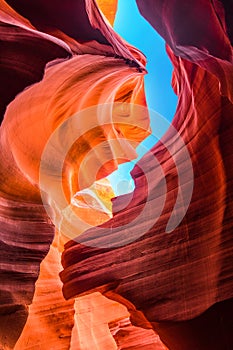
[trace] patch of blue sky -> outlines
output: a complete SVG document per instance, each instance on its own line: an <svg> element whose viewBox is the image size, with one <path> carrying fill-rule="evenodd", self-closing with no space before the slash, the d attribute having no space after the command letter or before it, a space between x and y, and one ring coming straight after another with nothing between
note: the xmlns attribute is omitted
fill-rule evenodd
<svg viewBox="0 0 233 350"><path fill-rule="evenodd" d="M113 172L108 178L112 185L116 195L122 194L123 192L132 191L134 186L130 173L136 163L161 137L167 129L175 113L177 101L177 96L175 95L171 86L172 66L165 49L165 42L146 20L141 16L137 7L136 0L118 0L118 9L114 25L114 30L128 42L136 47L144 53L147 58L147 69L148 73L145 77L145 88L147 103L150 111L152 134L137 148L138 158L134 161L120 165L117 171ZM128 187L125 183L128 182Z"/></svg>

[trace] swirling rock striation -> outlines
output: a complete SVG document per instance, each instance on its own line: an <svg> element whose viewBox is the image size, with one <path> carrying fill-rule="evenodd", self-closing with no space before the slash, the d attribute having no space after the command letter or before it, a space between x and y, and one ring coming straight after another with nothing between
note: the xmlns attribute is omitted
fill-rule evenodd
<svg viewBox="0 0 233 350"><path fill-rule="evenodd" d="M62 246L58 247L53 241L55 229L42 203L38 186L40 158L48 137L60 123L82 109L101 103L119 103L119 107L128 99L145 105L143 82L145 58L142 53L124 42L103 19L95 1L70 1L66 7L63 2L57 2L55 10L52 2L38 1L32 6L25 1L8 1L0 0L1 44L3 48L0 55L1 89L1 117L4 118L0 133L1 151L1 248L3 252L0 263L1 283L1 325L0 340L2 349L42 348L46 349L50 346L63 349L83 347L76 336L75 309L73 300L67 302L62 295L59 274L61 267L59 262ZM146 130L136 130L135 141L140 142L148 133L148 115L141 118ZM95 120L94 125L98 130L95 138L107 137L107 131ZM91 209L92 221L102 222L107 216ZM117 157L112 166L105 169L106 175L117 166ZM106 152L103 148L97 163L102 164ZM68 182L67 191L73 195L79 189L70 187ZM93 141L94 133L85 142L85 146ZM131 132L122 122L122 132ZM69 166L66 170L68 178L73 168ZM112 133L117 141L117 131L112 127ZM78 158L82 155L82 144L79 148ZM109 338L113 345L114 341L109 332ZM45 338L50 338L50 344L46 343ZM51 113L49 119L47 113L50 108ZM119 140L118 149L123 148Z"/></svg>
<svg viewBox="0 0 233 350"><path fill-rule="evenodd" d="M67 243L63 257L64 271L60 274L64 285L64 295L69 298L101 287L112 299L119 300L123 297L127 306L129 300L137 309L142 311L150 322L183 321L197 317L217 302L232 298L233 285L232 210L232 182L233 174L231 149L233 129L231 121L233 114L232 96L233 68L232 64L231 27L226 2L215 1L211 2L196 1L196 3L176 1L149 1L137 0L141 12L168 43L167 50L174 67L172 85L179 98L176 113L172 124L184 140L185 147L180 143L180 139L171 127L159 142L138 163L131 173L136 187L132 196L127 195L117 198L113 202L114 218L99 228L90 230L77 239L83 244L72 242ZM171 232L165 232L171 215L179 215L185 207L181 200L175 208L176 199L181 189L184 199L192 179L185 149L189 150L194 178L194 186L191 202L181 223ZM140 214L149 201L146 219L140 220L136 224L126 225ZM167 187L165 204L160 215L161 202L164 198L162 183L165 178ZM109 242L119 242L119 246L115 249L107 248ZM152 189L148 197L148 178ZM129 245L128 236L136 237ZM160 166L154 164L154 156L158 161ZM130 202L126 207L122 209L123 204ZM227 348L222 338L222 347ZM214 345L216 349L220 346L219 342ZM107 290L115 287L111 293ZM181 342L179 349L183 348Z"/></svg>
<svg viewBox="0 0 233 350"><path fill-rule="evenodd" d="M66 243L62 259L64 270L60 273L63 284L64 301L58 276L61 269L59 260L62 248L52 242L55 230L42 204L38 187L40 157L51 134L62 122L81 110L106 102L112 106L116 103L131 102L146 106L143 90L143 81L145 58L138 50L125 43L104 20L94 0L64 2L59 0L54 11L53 3L42 0L35 1L35 7L29 6L27 1L0 0L0 18L2 45L0 60L0 70L3 83L1 89L1 116L5 113L1 131L1 242L3 253L1 257L1 346L5 349L13 348L20 335L16 349L41 347L46 350L47 345L40 337L51 336L51 345L62 348L84 349L91 344L107 344L114 349L117 343L122 348L160 348L151 329L156 322L193 320L216 303L231 298L233 289L232 254L232 122L232 30L231 17L232 9L227 1L197 2L137 0L140 11L167 42L167 50L174 67L172 85L179 98L176 114L172 126L157 145L139 161L132 172L136 187L132 194L119 197L113 200L113 218L99 228L93 229L78 237L84 227L77 227L72 236L73 240ZM64 177L66 197L70 202L78 190L75 173L83 156L100 141L114 135L119 147L125 151L125 145L119 135L129 135L133 131L121 123L122 130L105 128L94 120L98 133L86 134L82 145L75 144L66 158ZM107 153L112 155L114 162L103 166L101 176L105 176L115 169L119 160L111 147L96 153L93 165L103 165ZM127 305L131 321L137 327L115 333L116 344L108 331L116 323L126 319L128 315L119 303ZM135 142L140 142L148 133L148 115L140 115L143 128L134 129ZM85 345L83 339L88 332L77 317L81 309L84 322L90 321L93 332ZM176 218L184 214L183 221L174 229L167 233L167 226L171 217ZM186 214L184 206L194 172L194 187L191 201ZM59 151L68 139L62 137L57 140L53 160L60 156ZM109 302L99 294L73 299L81 294L88 294L97 290L116 302ZM52 185L42 189L47 193L49 205L54 199ZM103 303L106 310L118 310L120 314L108 313L109 319L102 317ZM91 169L87 169L87 187L93 182ZM123 159L133 159L132 153ZM119 246L111 250L112 242ZM122 341L122 334L127 334L126 340ZM145 215L139 216L145 207ZM147 332L138 327L148 328Z"/></svg>
<svg viewBox="0 0 233 350"><path fill-rule="evenodd" d="M124 42L103 19L97 6L95 1L69 1L65 7L62 1L56 2L56 10L54 10L54 4L41 0L37 0L32 7L26 0L17 1L11 0L7 1L1 0L0 5L1 49L0 61L1 83L1 101L0 110L2 119L7 105L13 100L15 96L25 88L42 79L44 71L45 65L49 62L58 58L62 58L71 57L73 52L77 54L87 53L109 55L113 56L117 55L126 59L136 61L137 66L141 66L139 61L143 57L134 48Z"/></svg>

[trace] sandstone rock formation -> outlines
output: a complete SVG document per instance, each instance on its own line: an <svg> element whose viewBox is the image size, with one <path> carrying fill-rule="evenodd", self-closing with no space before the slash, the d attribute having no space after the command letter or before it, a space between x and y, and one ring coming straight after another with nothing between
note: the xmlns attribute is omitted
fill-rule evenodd
<svg viewBox="0 0 233 350"><path fill-rule="evenodd" d="M104 333L99 348L112 344L112 349L117 347L108 327L108 322L114 322L128 317L128 311L118 303L108 301L101 321L98 317L104 306L96 307L96 313L99 324L97 328L93 323L92 336L87 336L87 328L82 328L82 318L76 315L83 307L84 313L83 322L85 322L85 310L91 319L95 311L88 311L89 305L93 304L96 297L92 296L84 299L65 301L62 292L62 284L59 278L61 268L61 252L66 238L55 232L54 226L47 214L38 187L40 157L49 135L57 125L56 117L61 113L63 120L86 107L106 102L110 105L114 103L114 115L121 113L122 104L128 101L145 105L143 86L143 77L145 58L138 50L128 45L114 33L110 26L103 20L95 2L91 1L70 2L66 14L61 2L57 4L56 19L50 3L38 1L33 8L23 1L1 1L0 6L2 44L4 49L1 53L1 75L3 84L1 86L1 114L4 119L1 131L1 242L2 251L0 267L1 273L1 325L0 329L1 349L51 348L70 349L85 349L98 342L99 329ZM82 209L82 199L76 197L75 214L95 225L107 220L109 214L92 207ZM111 122L109 118L106 131L96 119L92 125L92 133L85 142L91 144L95 135L118 138L115 129L110 127ZM143 129L139 125L134 131L136 144L147 136L149 124L148 115L140 116ZM106 185L99 183L96 194L106 203L114 195L110 192L106 193ZM119 139L118 147L129 153L125 160L136 156L131 145L127 145ZM129 133L132 128L121 122L118 117L118 132ZM107 174L117 167L117 151L114 162L103 169ZM65 20L71 16L75 22L78 14L81 21L75 27ZM110 22L116 9L116 3L112 2ZM50 124L46 109L52 103ZM102 9L107 16L105 3L101 3ZM74 196L78 188L72 188L71 192ZM99 295L100 303L107 299ZM103 162L104 150L100 155ZM57 75L51 80L51 73ZM53 61L47 68L46 63ZM75 145L81 149L82 145Z"/></svg>
<svg viewBox="0 0 233 350"><path fill-rule="evenodd" d="M0 349L100 349L166 349L154 332L162 322L189 321L198 317L216 303L232 298L233 283L232 234L232 122L233 111L232 36L231 7L227 1L197 2L136 0L142 14L167 42L167 51L174 67L172 85L179 98L176 113L171 127L159 142L137 163L132 172L136 187L133 193L113 199L113 215L111 219L109 200L113 195L111 190L100 200L108 199L103 208L96 201L93 191L87 193L93 206L85 207L87 192L82 192L93 183L116 169L119 163L135 157L134 149L149 133L149 113L129 113L128 106L136 104L145 112L146 104L143 87L143 77L145 73L145 58L141 52L124 42L103 18L95 0L75 0L51 2L39 0L32 6L25 0L0 0L0 30L3 49L0 54L1 90L1 168L0 201L1 205L0 310ZM54 185L59 177L57 161L64 156L63 148L68 144L78 126L72 118L78 111L83 118L78 125L79 138L65 155L61 179L66 200L64 204ZM118 2L99 1L103 12L112 24ZM170 349L187 350L182 340L171 333L171 339L161 333ZM59 131L53 139L50 157L41 172L41 158L48 141L55 130ZM83 159L92 149L97 150L83 172L84 183L76 180ZM68 217L64 216L68 207L78 220L67 236ZM212 349L228 349L231 340L219 339L213 344ZM188 348L201 350L207 348L199 345L191 341ZM102 103L109 107L100 111L105 123L97 116ZM68 132L60 127L64 121L70 121ZM87 107L95 112L91 119L84 111ZM40 174L46 178L40 191ZM55 233L54 218L59 227ZM102 182L100 190L107 191ZM109 142L114 139L114 148ZM96 227L88 230L89 224Z"/></svg>
<svg viewBox="0 0 233 350"><path fill-rule="evenodd" d="M232 66L231 25L227 16L225 4L218 1L210 3L199 1L194 4L179 2L149 1L137 0L141 12L166 40L168 44L167 50L174 67L173 86L179 98L176 114L172 124L179 132L183 139L191 157L194 179L193 195L189 208L180 225L171 232L166 232L170 216L179 214L185 204L181 202L176 206L176 199L181 189L184 199L191 179L188 172L189 162L176 134L171 127L161 141L152 148L153 155L148 153L138 163L132 172L136 187L130 204L122 210L122 203L127 202L128 195L115 199L113 203L114 218L99 229L92 229L83 235L82 244L72 243L67 244L63 257L64 270L61 275L64 286L64 295L68 298L104 285L107 291L110 284L115 285L114 291L107 293L109 297L119 301L123 297L127 306L129 300L137 309L142 311L150 322L190 320L198 316L217 302L232 298L233 283L232 258L232 169L231 163L232 135L231 119L233 114L232 97ZM167 190L166 199L162 214L156 222L162 199L162 182L165 175ZM129 223L142 212L143 205L148 207L146 220L138 220L137 225ZM107 249L106 241L114 242L115 239L120 240L121 246L114 249ZM159 167L153 166L153 156L157 158L164 174L160 172ZM140 238L129 244L127 238L130 234ZM222 338L222 348L227 349L231 347ZM181 340L177 349L186 349ZM213 348L220 349L219 339ZM171 341L170 345L176 349L175 343ZM147 183L148 177L152 183ZM148 188L151 192L149 197Z"/></svg>

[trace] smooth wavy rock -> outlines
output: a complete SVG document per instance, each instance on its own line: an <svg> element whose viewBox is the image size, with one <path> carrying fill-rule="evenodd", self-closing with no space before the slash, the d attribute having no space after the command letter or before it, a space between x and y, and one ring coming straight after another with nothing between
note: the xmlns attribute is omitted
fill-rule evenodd
<svg viewBox="0 0 233 350"><path fill-rule="evenodd" d="M31 302L33 297L35 283L39 273L40 263L47 253L51 241L54 233L54 226L50 221L42 204L26 200L14 200L2 197L0 201L1 209L1 239L0 244L1 248L0 265L0 278L1 282L0 289L0 321L1 325L0 330L0 345L2 349L12 349L20 334L26 321L28 313L28 306Z"/></svg>
<svg viewBox="0 0 233 350"><path fill-rule="evenodd" d="M232 50L232 22L230 19L232 12L232 4L224 0L223 1L215 0L211 2L200 1L196 1L195 4L184 3L180 0L172 2L159 0L155 6L153 0L137 0L138 7L142 14L166 41L169 46L175 55L191 62L203 68L217 77L220 84L220 92L221 96L227 96L232 103L233 101Z"/></svg>
<svg viewBox="0 0 233 350"><path fill-rule="evenodd" d="M159 336L154 333L152 329L144 329L132 326L129 319L129 314L126 308L121 304L115 301L110 300L99 293L95 293L77 298L76 297L75 306L75 324L72 335L73 335L73 339L77 339L76 345L71 344L71 350L79 349L83 350L96 349L102 350L103 349L113 350L120 349L141 349L166 350L165 346L161 343Z"/></svg>
<svg viewBox="0 0 233 350"><path fill-rule="evenodd" d="M145 60L139 51L128 45L115 33L110 25L103 18L94 0L83 0L77 1L71 0L64 5L64 1L56 1L56 10L51 2L41 0L37 0L32 6L26 0L0 0L0 14L1 50L0 59L1 86L0 90L1 96L0 112L2 120L6 107L14 98L21 91L43 78L44 70L46 64L54 59L70 57L74 54L81 54L85 53L109 55L113 56L117 55L133 61L139 66L143 67L140 63L141 58L144 64Z"/></svg>
<svg viewBox="0 0 233 350"><path fill-rule="evenodd" d="M60 274L64 285L64 296L68 298L100 288L105 292L112 288L111 298L116 300L125 299L125 304L131 302L151 322L189 320L199 315L217 302L231 298L233 294L233 226L233 193L232 142L233 128L231 120L233 115L232 94L233 72L231 38L232 28L228 19L226 2L215 1L208 2L154 1L136 1L142 13L166 40L169 45L167 49L174 67L174 71L172 84L179 98L177 109L172 125L159 143L139 161L131 173L136 185L134 193L116 198L113 202L114 218L100 227L89 230L78 239L81 244L73 241L66 244L62 262L65 270ZM166 227L171 217L177 217L184 214L184 205L192 180L192 170L194 178L194 184L191 202L181 223L170 231ZM148 208L145 215L140 217L144 207ZM190 153L191 167L187 156L186 149ZM165 179L167 188L165 195L163 186ZM129 244L130 236L136 239ZM110 247L112 243L118 246L114 249Z"/></svg>
<svg viewBox="0 0 233 350"><path fill-rule="evenodd" d="M40 265L40 270L38 278L35 285L35 291L32 302L30 304L28 310L29 314L26 323L14 348L15 350L30 349L34 349L38 348L42 350L55 349L65 350L70 348L72 330L74 326L74 300L65 301L62 292L62 284L59 278L59 273L61 270L61 246L59 242L59 234L56 233L54 240L47 255Z"/></svg>
<svg viewBox="0 0 233 350"><path fill-rule="evenodd" d="M0 62L1 84L0 90L1 96L0 108L1 120L2 121L6 107L14 98L14 97L26 87L42 79L45 66L48 62L57 58L64 58L71 55L71 50L65 43L58 39L37 31L28 20L22 17L16 12L3 0L0 0L0 22L1 44Z"/></svg>
<svg viewBox="0 0 233 350"><path fill-rule="evenodd" d="M119 114L125 100L140 101L145 106L145 99L143 89L143 77L145 58L138 50L126 44L103 18L95 1L70 1L66 8L63 1L58 1L55 9L51 2L35 1L32 7L27 1L8 1L0 0L0 29L2 49L0 55L1 91L1 118L4 118L0 136L1 150L1 182L0 186L1 196L1 244L2 250L0 266L1 280L1 317L0 346L4 349L12 349L25 326L17 347L21 349L27 346L32 347L42 346L41 337L50 335L52 343L62 339L60 343L63 348L69 348L69 332L72 328L74 310L71 302L66 302L62 297L58 275L59 269L59 254L52 244L55 229L45 210L38 186L40 156L48 137L57 125L59 113L68 118L83 108L101 103L119 103ZM55 323L66 320L66 326L57 333ZM45 120L48 106L53 104L50 122ZM138 141L146 137L147 131L140 132L135 136ZM49 269L54 270L54 280L49 279ZM143 119L148 130L149 124L147 114ZM50 132L44 134L43 125L50 128ZM39 333L35 332L33 325L41 327ZM40 276L34 296L35 284L40 272ZM51 294L47 294L46 285L51 289ZM78 188L72 188L72 194L76 194ZM48 254L40 269L40 265L49 250ZM113 169L110 167L104 171L108 173ZM115 85L115 92L109 95ZM98 131L104 135L104 128ZM18 129L17 133L12 133L14 128ZM116 131L112 130L114 135L117 141ZM30 314L27 324L28 310ZM78 84L79 79L84 85ZM56 95L56 89L61 92ZM76 78L72 75L75 70ZM115 161L113 168L118 165ZM130 131L124 127L125 132ZM40 310L42 302L44 307ZM39 158L34 157L36 153Z"/></svg>
<svg viewBox="0 0 233 350"><path fill-rule="evenodd" d="M94 324L87 324L84 316L83 318L81 310L85 310L91 320L93 317L93 310L89 309L93 302L95 296L85 298L84 301L72 299L68 301L64 299L62 292L62 285L59 274L62 269L61 260L61 254L63 250L63 245L68 239L56 230L55 236L48 253L40 265L40 270L38 278L35 285L35 290L32 302L29 306L28 311L28 317L26 323L14 348L15 350L40 348L41 350L54 349L66 350L71 349L81 350L88 349L88 345L98 342L99 327L102 329L103 337L103 342L108 343L115 344L107 328L107 320L100 320L98 314L99 325L95 332ZM79 199L79 206L76 211L76 215L78 215L87 221L91 219L93 226L106 221L109 216L100 211L98 206L88 209L86 204L84 218L84 212L79 213L85 203ZM110 198L113 197L113 193L107 180L103 180L92 186L94 192L99 193L99 199L103 198L105 203L110 203ZM105 300L105 311L108 303L107 313L112 321L128 315L127 311L124 307L112 302ZM98 308L103 311L102 303ZM110 313L111 308L114 312ZM115 312L119 309L118 314ZM105 299L102 295L102 299Z"/></svg>
<svg viewBox="0 0 233 350"><path fill-rule="evenodd" d="M0 264L0 315L1 320L0 335L0 347L3 349L12 349L20 334L25 324L28 314L28 305L31 304L35 287L35 283L39 274L40 263L47 254L54 235L54 226L49 218L41 201L39 190L26 179L18 167L10 151L10 147L7 140L3 141L1 129L0 178L1 176L0 191L1 196L0 203L1 208L0 215L0 231L1 235L0 242L1 247Z"/></svg>
<svg viewBox="0 0 233 350"><path fill-rule="evenodd" d="M63 178L66 195L69 203L76 192L91 186L94 181L106 176L117 167L117 163L137 157L134 148L149 134L149 120L145 107L140 114L127 111L127 122L125 115L125 103L139 103L143 108L146 104L144 94L143 75L133 67L129 67L122 59L92 55L79 55L63 62L57 62L48 68L42 81L25 90L8 106L2 126L2 138L11 144L11 151L17 164L26 177L34 184L39 184L39 174L45 178L42 189L55 201L57 188L52 183L59 175L59 164L66 160L63 172ZM93 147L94 153L87 165L82 165L82 161L89 153ZM38 138L34 138L39 130L43 130ZM110 144L110 140L114 140L114 147ZM66 121L65 128L60 126ZM48 152L44 155L45 148ZM53 134L53 139L49 137Z"/></svg>
<svg viewBox="0 0 233 350"><path fill-rule="evenodd" d="M134 158L134 148L149 132L148 115L139 115L139 126L133 129L121 122L116 129L110 127L114 113L123 118L130 116L125 111L125 102L136 103L146 107L143 85L145 57L136 49L125 43L104 20L94 0L57 1L55 9L52 2L38 0L31 7L26 0L0 0L0 29L3 47L0 64L2 83L1 115L6 111L1 130L1 240L2 250L0 267L1 273L1 348L12 349L16 343L16 349L39 348L83 349L107 347L155 349L162 348L151 329L153 322L171 320L187 320L199 315L215 303L232 297L233 284L232 259L232 125L232 36L231 7L227 1L197 2L137 0L141 12L168 43L168 53L174 66L173 87L180 98L173 124L179 134L171 128L157 145L141 159L132 172L136 187L133 194L119 197L113 201L114 217L98 229L89 230L78 238L82 245L72 240L66 243L62 259L64 271L60 274L63 285L64 301L59 278L61 248L52 242L55 230L42 204L39 189L39 167L44 148L54 130L76 113L100 104L108 103L110 107L106 113L107 123L104 127L95 116L90 125L85 117L78 127L81 134L86 131L85 122L91 129L79 143L75 143L66 156L63 178L64 191L69 204L93 182L93 169L101 168L98 178L108 175L120 163L118 149L124 152L124 161ZM84 170L84 184L77 183L75 174L88 150L113 137L117 143L116 149L102 147L95 155L90 167ZM64 156L62 149L68 143L75 125L71 123L71 129L57 136L48 163L54 165L56 175L56 161ZM46 166L47 181L43 189L48 204L53 207L56 216L56 204L60 202L50 177L50 168ZM168 224L183 215L193 173L194 185L191 203L180 225L167 231ZM97 291L106 295L111 301L98 294L85 295L73 301L76 296ZM133 143L124 143L121 136L133 134ZM133 326L129 324L126 333L122 323L129 315ZM84 229L79 225L70 238L75 239ZM117 321L120 328L115 334L113 328ZM45 343L43 337L50 337L51 344ZM114 249L107 248L112 243L119 245ZM146 215L138 216L146 207ZM67 228L64 220L60 228ZM110 156L115 161L107 163ZM190 167L187 149L192 163Z"/></svg>
<svg viewBox="0 0 233 350"><path fill-rule="evenodd" d="M118 302L110 300L99 293L94 293L90 295L81 297L75 299L65 300L62 293L62 284L59 278L59 273L62 269L61 262L61 254L62 248L61 237L57 231L54 240L46 257L41 264L39 277L36 283L34 297L32 303L29 307L29 315L25 326L14 348L15 350L40 348L42 350L52 349L54 348L64 350L68 349L73 350L105 349L114 350L118 348L127 349L131 348L136 349L144 349L164 350L166 349L152 329L144 329L132 326L127 308Z"/></svg>
<svg viewBox="0 0 233 350"><path fill-rule="evenodd" d="M131 349L140 350L165 350L167 349L162 343L158 335L151 329L144 329L140 327L136 327L131 324L129 318L127 318L117 321L119 322L113 322L109 324L110 331L114 338L119 349L126 350L133 350Z"/></svg>
<svg viewBox="0 0 233 350"><path fill-rule="evenodd" d="M143 75L134 68L130 67L120 58L86 55L82 55L63 62L57 62L47 69L44 79L18 95L8 107L2 126L1 138L6 160L10 159L10 167L6 166L3 170L3 176L12 178L11 185L4 180L3 187L4 192L13 195L14 185L17 180L21 183L26 182L27 186L24 193L22 188L18 195L21 200L27 195L32 198L39 181L39 170L41 155L50 135L64 120L69 120L70 116L100 102L108 101L108 109L100 115L106 119L106 125L98 124L98 119L94 118L89 123L87 118L90 114L81 114L82 119L78 119L78 136L83 136L82 142L78 141L72 148L72 152L64 176L69 204L74 199L73 208L78 218L90 216L92 226L101 223L109 218L109 214L96 212L95 208L82 208L81 198L89 193L81 192L77 181L69 174L74 173L73 168L79 165L86 152L100 143L113 137L117 142L122 162L122 154L127 159L135 158L135 152L130 142L127 144L119 138L114 125L110 126L112 122L111 116L116 117L118 122L118 127L122 134L129 135L136 145L149 133L149 122L147 114L138 115L138 127L135 120L128 125L124 123L125 115L121 116L125 101L136 101L144 106L145 102L143 86ZM29 307L29 317L20 338L17 343L15 349L29 348L40 344L41 348L46 349L47 343L40 340L44 338L50 336L50 345L54 347L57 341L61 349L77 346L79 337L74 337L76 325L73 320L74 315L73 302L66 302L61 295L61 284L59 280L59 253L52 245L49 253L40 266L40 272L33 300L34 284L38 275L38 270L33 282L30 286L32 290L31 299L26 300L25 305L33 304ZM117 150L105 146L100 148L89 168L85 170L84 177L87 182L84 187L89 186L96 178L87 179L86 173L92 175L94 168L98 168L108 161L109 155L113 162L103 169L105 176L118 166ZM68 131L58 139L57 154L50 153L50 159L55 160L62 157L63 153L59 153L72 135L74 123ZM43 188L49 198L48 202L59 200L51 191L50 182L46 182L47 187ZM108 330L103 341L115 343ZM106 190L102 197L106 200L108 196L113 197L111 193L107 194ZM48 236L46 241L48 250L52 237ZM109 97L110 86L116 92ZM34 139L39 130L43 130L39 138ZM58 327L59 323L65 323L65 328ZM14 178L17 173L15 169L20 173L20 177ZM83 228L77 227L77 231L82 232ZM28 263L25 257L24 266ZM28 185L32 187L28 193ZM47 111L49 105L50 117ZM98 341L95 335L93 341ZM53 234L54 227L50 226ZM13 293L18 292L16 287ZM9 142L12 147L7 147ZM48 166L47 171L52 170ZM93 302L90 297L89 303ZM85 333L81 336L86 337Z"/></svg>

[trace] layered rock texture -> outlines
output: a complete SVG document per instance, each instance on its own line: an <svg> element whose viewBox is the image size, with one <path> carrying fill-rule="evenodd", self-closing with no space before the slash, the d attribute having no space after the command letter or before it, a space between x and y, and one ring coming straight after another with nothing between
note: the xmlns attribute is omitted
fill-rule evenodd
<svg viewBox="0 0 233 350"><path fill-rule="evenodd" d="M135 192L110 200L114 195L108 181L99 181L117 168L118 164L135 158L135 147L150 133L149 120L143 86L145 70L145 57L140 51L124 42L111 28L117 7L117 1L76 0L51 2L39 0L32 6L25 0L0 0L1 51L0 55L1 87L1 174L0 195L1 210L0 305L0 349L97 349L101 350L122 349L166 349L157 334L156 329L170 349L187 350L183 340L171 330L171 337L164 336L159 325L168 322L190 322L199 317L216 303L226 301L233 297L232 205L233 187L232 148L233 86L231 5L226 1L170 1L137 0L140 12L167 42L167 51L174 67L172 85L178 97L177 110L170 128L159 142L137 163L132 172L135 185ZM214 343L211 349L231 349L232 340L224 336ZM204 333L199 343L190 340L189 349L206 349ZM49 141L50 148L49 158L40 164ZM57 190L57 182L62 184L64 197ZM77 140L69 146L75 132ZM94 149L87 163L82 163ZM60 174L59 158L63 160Z"/></svg>

